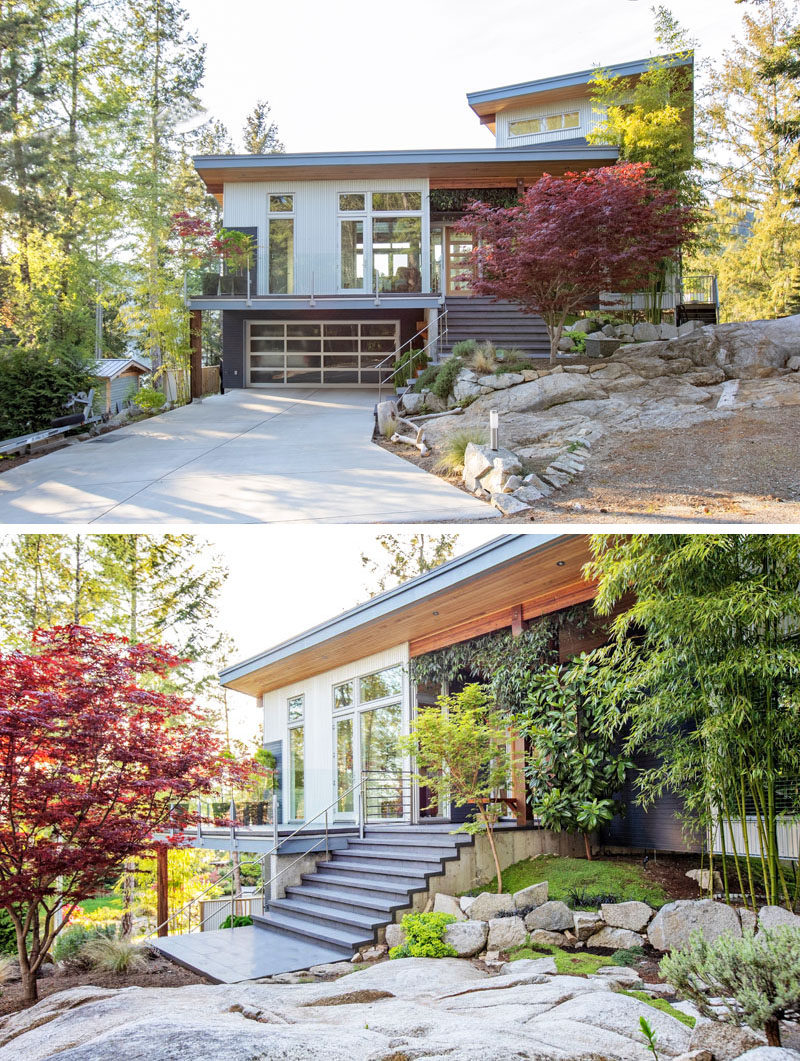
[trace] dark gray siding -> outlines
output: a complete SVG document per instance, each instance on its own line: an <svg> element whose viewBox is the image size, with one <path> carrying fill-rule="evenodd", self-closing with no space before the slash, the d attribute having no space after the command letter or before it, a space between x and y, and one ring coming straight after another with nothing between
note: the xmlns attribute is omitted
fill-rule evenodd
<svg viewBox="0 0 800 1061"><path fill-rule="evenodd" d="M222 314L222 352L223 384L226 389L243 388L246 384L246 377L244 360L245 324L247 317L244 313L225 310Z"/></svg>

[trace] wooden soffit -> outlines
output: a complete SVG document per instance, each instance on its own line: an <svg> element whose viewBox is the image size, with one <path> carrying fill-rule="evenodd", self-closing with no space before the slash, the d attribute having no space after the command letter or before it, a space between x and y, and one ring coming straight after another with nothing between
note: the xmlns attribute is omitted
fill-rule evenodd
<svg viewBox="0 0 800 1061"><path fill-rule="evenodd" d="M412 656L511 625L515 608L521 607L523 620L528 620L594 598L597 587L583 578L582 568L591 559L587 535L565 534L520 556L466 578L457 584L406 605L399 601L397 608L381 617L361 624L227 681L226 687L256 696L404 643L410 643Z"/></svg>

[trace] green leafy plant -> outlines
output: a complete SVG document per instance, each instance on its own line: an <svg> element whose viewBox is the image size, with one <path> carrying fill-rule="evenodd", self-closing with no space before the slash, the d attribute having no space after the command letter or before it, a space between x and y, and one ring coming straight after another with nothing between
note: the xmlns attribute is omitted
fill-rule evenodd
<svg viewBox="0 0 800 1061"><path fill-rule="evenodd" d="M125 974L142 970L147 964L146 952L142 946L134 943L128 938L110 938L101 936L91 940L83 945L79 955L80 959L92 968L108 973Z"/></svg>
<svg viewBox="0 0 800 1061"><path fill-rule="evenodd" d="M52 420L76 411L64 408L64 403L75 393L88 390L93 384L90 364L78 355L53 356L45 350L17 347L13 348L0 348L0 439L6 439L49 427Z"/></svg>
<svg viewBox="0 0 800 1061"><path fill-rule="evenodd" d="M619 993L621 993L637 999L652 1007L673 1017L686 1026L693 1029L696 1023L695 1018L677 1009L664 999L650 997L645 991L631 990L624 990Z"/></svg>
<svg viewBox="0 0 800 1061"><path fill-rule="evenodd" d="M648 1021L644 1016L640 1016L639 1021L641 1030L647 1042L648 1048L653 1054L655 1061L658 1061L659 1056L657 1050L657 1042L655 1033Z"/></svg>
<svg viewBox="0 0 800 1061"><path fill-rule="evenodd" d="M132 400L135 405L144 411L157 411L165 404L166 398L165 394L150 386L143 386L134 395Z"/></svg>
<svg viewBox="0 0 800 1061"><path fill-rule="evenodd" d="M661 975L676 987L678 993L694 1002L702 1015L713 1019L718 1016L709 1003L710 997L722 997L734 1000L729 1005L732 1022L765 1031L769 1046L781 1046L780 1021L800 1021L800 929L785 925L740 938L724 935L708 944L699 931L692 932L688 945L662 958L659 968Z"/></svg>
<svg viewBox="0 0 800 1061"><path fill-rule="evenodd" d="M589 892L586 888L570 887L568 894L567 903L573 909L587 910L588 909L596 909L604 903L616 903L621 901L618 893L601 893Z"/></svg>
<svg viewBox="0 0 800 1061"><path fill-rule="evenodd" d="M568 337L572 340L575 351L580 354L584 354L586 349L586 333L579 331L571 331L568 333Z"/></svg>
<svg viewBox="0 0 800 1061"><path fill-rule="evenodd" d="M437 377L442 366L430 364L424 370L416 380L412 388L413 392L418 393L426 389L430 390Z"/></svg>
<svg viewBox="0 0 800 1061"><path fill-rule="evenodd" d="M16 933L12 922L5 909L0 909L0 954L5 954L16 955L17 951L17 946Z"/></svg>
<svg viewBox="0 0 800 1061"><path fill-rule="evenodd" d="M455 354L443 364L436 377L431 387L432 393L445 402L452 391L459 373L464 368L464 362Z"/></svg>
<svg viewBox="0 0 800 1061"><path fill-rule="evenodd" d="M607 696L614 674L597 663L591 655L584 654L564 665L552 665L532 676L526 706L517 716L519 726L530 742L531 750L526 763L526 773L533 797L534 808L545 827L557 831L577 832L583 835L587 859L592 860L590 834L623 809L615 796L633 763L614 749L612 735L606 723Z"/></svg>
<svg viewBox="0 0 800 1061"><path fill-rule="evenodd" d="M245 927L253 925L253 919L248 915L228 915L224 921L220 924L219 928L222 929Z"/></svg>
<svg viewBox="0 0 800 1061"><path fill-rule="evenodd" d="M485 431L479 428L465 428L454 432L445 438L441 445L440 455L434 467L434 471L444 475L460 474L464 469L465 450L470 443L485 445L487 440Z"/></svg>
<svg viewBox="0 0 800 1061"><path fill-rule="evenodd" d="M478 345L477 341L473 339L462 340L455 343L452 348L452 357L466 360L474 356L478 349Z"/></svg>
<svg viewBox="0 0 800 1061"><path fill-rule="evenodd" d="M424 957L437 958L458 956L456 950L444 941L444 935L447 925L453 923L456 919L453 915L437 912L409 913L402 918L401 926L406 935L406 943L390 949L388 956L392 959L411 957Z"/></svg>

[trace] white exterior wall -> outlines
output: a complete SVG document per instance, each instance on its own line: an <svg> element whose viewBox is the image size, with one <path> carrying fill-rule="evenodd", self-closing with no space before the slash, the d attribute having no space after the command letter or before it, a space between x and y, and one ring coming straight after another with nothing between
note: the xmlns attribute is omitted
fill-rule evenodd
<svg viewBox="0 0 800 1061"><path fill-rule="evenodd" d="M592 102L589 98L582 96L573 99L505 110L498 113L496 119L496 144L497 148L552 143L586 136L602 121L602 114L594 110ZM524 136L510 136L508 131L510 123L517 121L576 111L580 114L578 128L565 129Z"/></svg>
<svg viewBox="0 0 800 1061"><path fill-rule="evenodd" d="M231 182L224 185L224 226L258 227L258 295L268 295L268 195L273 194L294 194L294 251L295 255L294 294L335 294L339 292L339 229L338 194L377 191L416 191L422 194L422 230L421 265L423 293L430 291L429 255L430 251L429 218L429 184L427 179L391 179L355 181L293 181ZM388 210L385 216L394 216Z"/></svg>
<svg viewBox="0 0 800 1061"><path fill-rule="evenodd" d="M335 777L333 693L333 686L397 664L404 665L406 676L402 692L403 733L409 732L410 690L408 675L408 644L402 644L391 649L321 673L297 683L266 693L261 697L264 742L281 741L283 749L282 784L284 823L290 819L290 792L288 699L302 694L305 698L304 740L305 744L305 821L309 820L335 800Z"/></svg>

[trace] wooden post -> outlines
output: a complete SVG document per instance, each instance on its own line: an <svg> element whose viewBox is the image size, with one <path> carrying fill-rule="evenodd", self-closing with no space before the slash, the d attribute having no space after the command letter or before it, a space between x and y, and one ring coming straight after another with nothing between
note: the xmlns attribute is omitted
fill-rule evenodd
<svg viewBox="0 0 800 1061"><path fill-rule="evenodd" d="M190 375L191 395L192 399L202 398L203 394L202 363L202 310L190 310Z"/></svg>
<svg viewBox="0 0 800 1061"><path fill-rule="evenodd" d="M167 922L169 915L168 892L168 854L166 845L160 843L156 849L156 879L157 901L157 922L158 928L157 933L160 938L169 935Z"/></svg>
<svg viewBox="0 0 800 1061"><path fill-rule="evenodd" d="M517 825L524 825L528 823L527 806L527 788L524 768L525 750L523 738L513 735L511 742L511 761L512 797L517 801L515 814ZM524 629L522 607L518 605L512 607L511 612L512 622L511 627L513 638L521 635Z"/></svg>

